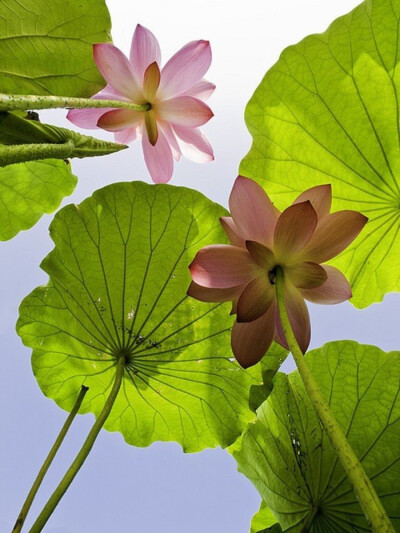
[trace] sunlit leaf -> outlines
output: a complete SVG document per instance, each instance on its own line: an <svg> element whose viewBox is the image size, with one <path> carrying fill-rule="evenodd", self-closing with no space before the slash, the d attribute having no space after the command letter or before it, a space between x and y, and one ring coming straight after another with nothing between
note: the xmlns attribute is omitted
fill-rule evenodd
<svg viewBox="0 0 400 533"><path fill-rule="evenodd" d="M188 266L198 249L207 244L225 242L219 219L226 211L193 190L163 185L148 185L138 182L115 184L102 189L78 206L70 205L58 212L50 228L55 247L41 265L50 277L49 285L34 290L21 305L18 331L26 345L33 348L33 370L43 392L67 410L71 408L77 391L83 383L90 388L80 411L98 414L110 389L115 372L116 356L124 354L127 360L123 385L105 428L111 431L120 431L128 443L143 447L156 440L176 440L189 452L219 444L226 446L234 441L254 415L249 406L250 386L261 382L260 365L249 371L242 370L233 359L230 346L230 304L206 304L189 298L186 293L190 280Z"/></svg>
<svg viewBox="0 0 400 533"><path fill-rule="evenodd" d="M63 96L90 96L102 88L105 84L93 60L93 44L111 40L110 33L111 24L109 14L104 0L83 0L66 2L62 0L1 0L0 8L0 92L15 94L35 94L39 95L52 94Z"/></svg>
<svg viewBox="0 0 400 533"><path fill-rule="evenodd" d="M20 231L32 227L44 213L51 213L57 208L64 197L72 193L76 184L76 177L72 174L70 165L66 161L52 159L19 164L15 164L0 168L0 240L7 240L12 238Z"/></svg>
<svg viewBox="0 0 400 533"><path fill-rule="evenodd" d="M250 389L250 405L253 410L256 410L266 399L270 393L273 387L273 378L278 370L285 360L288 354L287 350L277 343L273 342L267 353L260 362L262 379L262 383L257 385L252 385Z"/></svg>
<svg viewBox="0 0 400 533"><path fill-rule="evenodd" d="M331 263L342 269L352 283L354 297L351 301L358 307L364 307L383 298L385 293L400 290L400 238L399 234L400 208L400 129L399 121L400 55L400 3L389 0L367 0L347 15L336 20L325 33L311 36L285 50L276 64L269 70L247 106L246 121L253 138L252 148L241 164L241 173L260 182L280 208L286 207L299 192L317 184L332 183L335 209L352 209L364 212L371 221L350 248Z"/></svg>
<svg viewBox="0 0 400 533"><path fill-rule="evenodd" d="M256 423L249 424L242 438L230 448L241 470L256 486L266 504L277 517L284 531L299 532L303 531L324 532L339 532L370 531L368 524L326 434L322 430L297 371L288 375L277 373L272 392L259 409ZM307 360L325 396L373 484L397 530L400 526L400 402L399 394L400 352L385 353L373 346L362 346L350 340L330 343L307 354Z"/></svg>
<svg viewBox="0 0 400 533"><path fill-rule="evenodd" d="M260 507L259 511L253 516L251 523L250 533L278 533L282 532L281 526L277 523L277 519L267 505L262 501Z"/></svg>

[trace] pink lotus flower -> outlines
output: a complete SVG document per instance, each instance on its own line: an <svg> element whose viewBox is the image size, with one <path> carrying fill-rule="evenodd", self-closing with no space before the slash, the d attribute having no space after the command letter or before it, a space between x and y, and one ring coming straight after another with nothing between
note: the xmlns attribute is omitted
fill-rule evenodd
<svg viewBox="0 0 400 533"><path fill-rule="evenodd" d="M192 41L176 53L160 71L161 54L158 42L152 33L141 25L137 25L132 41L130 56L130 60L114 45L106 43L94 45L94 59L107 84L105 88L92 98L130 101L136 104L150 104L150 110L140 112L127 109L76 109L69 111L67 118L76 125L83 128L92 129L98 127L114 133L116 142L127 144L141 137L145 161L150 174L154 182L169 182L173 172L173 159L179 160L182 155L197 162L206 162L214 159L212 147L199 128L213 116L211 109L203 102L213 93L216 86L202 78L211 64L211 49L208 41Z"/></svg>
<svg viewBox="0 0 400 533"><path fill-rule="evenodd" d="M353 241L367 222L367 218L358 212L346 210L330 214L331 200L331 185L317 186L302 193L293 204L281 213L271 202L264 190L252 180L238 176L230 196L229 204L232 217L222 217L220 221L232 245L211 245L200 250L189 268L193 279L188 291L190 296L205 302L221 302L233 300L232 313L238 315L232 331L232 349L239 363L244 367L252 366L263 357L274 339L287 348L278 313L274 283L276 267L280 266L284 273L284 295L290 321L298 343L303 352L307 350L310 339L310 324L308 311L304 299L321 304L334 304L345 301L352 296L351 289L346 279L339 270L331 266L321 264L335 257Z"/></svg>

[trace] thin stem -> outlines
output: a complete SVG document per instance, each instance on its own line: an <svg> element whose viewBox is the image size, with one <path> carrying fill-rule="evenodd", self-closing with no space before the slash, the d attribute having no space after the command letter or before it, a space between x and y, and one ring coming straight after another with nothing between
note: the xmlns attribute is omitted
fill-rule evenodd
<svg viewBox="0 0 400 533"><path fill-rule="evenodd" d="M57 144L57 143L28 144L8 145L0 145L0 167L12 164L29 161L40 160L51 158L62 159L67 159L72 155L75 148L75 143L71 140L67 140L66 142Z"/></svg>
<svg viewBox="0 0 400 533"><path fill-rule="evenodd" d="M61 481L58 486L50 497L48 501L30 530L30 533L37 533L41 532L54 510L65 493L85 461L93 446L99 433L110 413L116 399L123 379L125 363L125 358L121 355L117 361L115 377L112 389L105 403L103 408L91 429L82 447Z"/></svg>
<svg viewBox="0 0 400 533"><path fill-rule="evenodd" d="M328 404L324 398L303 354L298 345L291 326L284 300L284 271L278 266L276 280L276 291L280 318L284 334L309 397L327 433L333 447L346 474L352 485L362 509L371 526L374 533L395 533L395 530L371 482L345 436L339 424L335 418Z"/></svg>
<svg viewBox="0 0 400 533"><path fill-rule="evenodd" d="M34 109L38 110L42 109L65 108L119 108L128 109L134 111L146 111L150 109L151 105L147 103L142 105L128 101L118 100L108 100L89 98L82 98L46 95L22 95L6 94L0 93L0 111L29 110Z"/></svg>
<svg viewBox="0 0 400 533"><path fill-rule="evenodd" d="M37 475L24 503L11 533L20 533L26 518L37 492L42 482L44 477L48 470L68 431L76 415L77 414L88 389L88 387L82 386L79 394L72 409L65 422L58 436Z"/></svg>

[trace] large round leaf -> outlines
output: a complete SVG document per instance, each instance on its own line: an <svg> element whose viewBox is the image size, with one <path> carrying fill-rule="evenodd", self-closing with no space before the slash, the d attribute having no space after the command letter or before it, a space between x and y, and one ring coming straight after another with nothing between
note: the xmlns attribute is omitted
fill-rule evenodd
<svg viewBox="0 0 400 533"><path fill-rule="evenodd" d="M198 249L205 245L225 241L218 219L226 211L195 191L163 185L149 185L137 182L115 184L102 189L78 206L68 205L56 215L50 229L56 247L41 264L50 277L49 285L34 290L21 305L18 332L26 345L33 348L33 369L42 391L64 408L69 410L82 384L90 387L80 412L100 413L114 378L117 355L124 354L127 360L122 388L105 427L112 431L120 431L130 445L145 446L156 440L176 440L189 452L209 446L232 444L254 413L249 406L250 385L261 383L261 371L257 368L246 372L232 358L230 346L231 317L229 304L207 304L190 299L186 294L190 279L188 266Z"/></svg>
<svg viewBox="0 0 400 533"><path fill-rule="evenodd" d="M44 213L51 213L57 208L64 197L72 193L75 187L77 178L72 174L70 164L64 161L51 159L38 162L32 161L27 163L10 165L0 169L0 240L7 240L12 238L20 231L32 227Z"/></svg>
<svg viewBox="0 0 400 533"><path fill-rule="evenodd" d="M241 439L230 448L241 471L252 480L265 502L278 518L283 530L294 532L309 531L325 533L370 531L362 510L330 443L317 418L297 371L288 375L276 374L273 391L259 409L256 424L250 424ZM378 493L396 529L400 528L400 402L399 394L400 352L385 353L373 346L360 345L350 340L330 343L307 354L307 360L326 398Z"/></svg>
<svg viewBox="0 0 400 533"><path fill-rule="evenodd" d="M334 209L353 209L362 212L370 218L368 225L350 248L331 263L342 269L351 281L354 295L352 302L359 307L364 307L383 298L384 293L400 290L400 240L399 231L400 209L400 131L399 119L400 49L399 27L400 4L391 0L367 0L349 14L336 20L325 33L311 36L285 50L276 64L269 70L247 106L246 121L253 138L253 147L241 163L241 173L260 182L280 208L286 207L299 192L318 184L329 183L333 185Z"/></svg>
<svg viewBox="0 0 400 533"><path fill-rule="evenodd" d="M1 0L0 8L0 92L15 94L33 94L40 95L51 94L63 96L91 96L104 86L104 82L93 60L93 44L111 40L110 33L111 23L109 14L104 0L81 0L77 1L53 0Z"/></svg>

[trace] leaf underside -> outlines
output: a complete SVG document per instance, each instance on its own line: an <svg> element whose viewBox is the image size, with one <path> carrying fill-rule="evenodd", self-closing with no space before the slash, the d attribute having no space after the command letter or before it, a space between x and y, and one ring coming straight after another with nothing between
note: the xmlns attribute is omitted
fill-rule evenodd
<svg viewBox="0 0 400 533"><path fill-rule="evenodd" d="M329 441L318 420L297 371L287 375L280 373L275 377L273 391L259 409L256 423L249 425L243 436L231 449L241 471L255 484L266 504L278 519L283 531L298 533L306 526L310 532L338 532L371 531L353 491ZM306 356L311 369L343 430L371 480L396 529L400 528L400 402L399 396L400 352L385 353L373 346L360 345L352 341L337 341L311 352Z"/></svg>
<svg viewBox="0 0 400 533"><path fill-rule="evenodd" d="M120 431L128 443L143 447L156 440L176 440L187 451L196 451L206 447L231 444L254 414L249 405L249 389L262 381L260 364L249 371L242 370L233 359L230 346L230 331L233 319L229 314L230 304L204 304L186 296L190 278L188 267L198 249L205 245L226 241L218 220L226 211L199 193L185 188L136 182L115 184L102 189L78 206L69 205L57 213L50 229L56 247L41 264L50 277L49 285L34 290L21 305L18 331L26 345L33 348L33 369L42 391L64 408L69 410L82 384L90 387L80 411L99 413L113 381L117 355L124 354L128 361L121 391L105 427L111 431ZM276 365L279 358L271 356L271 365Z"/></svg>
<svg viewBox="0 0 400 533"><path fill-rule="evenodd" d="M387 292L400 290L400 236L400 116L399 112L400 82L400 40L399 35L400 3L389 0L367 0L347 15L335 20L325 33L309 36L299 43L284 50L279 60L267 73L247 106L246 121L253 138L252 148L241 163L240 173L261 182L279 208L285 208L301 191L318 184L331 183L333 188L333 210L350 209L363 212L369 219L367 226L353 244L332 263L345 273L353 288L353 304L358 307L365 307L374 302L380 301Z"/></svg>

